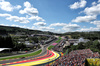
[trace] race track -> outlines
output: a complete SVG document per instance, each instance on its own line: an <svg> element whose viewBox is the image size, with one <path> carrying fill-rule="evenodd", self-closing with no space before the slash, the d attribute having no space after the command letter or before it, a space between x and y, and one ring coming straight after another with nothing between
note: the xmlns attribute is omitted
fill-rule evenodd
<svg viewBox="0 0 100 66"><path fill-rule="evenodd" d="M49 50L47 50L47 54L43 55L45 56L39 56L41 57L34 58L27 60L20 61L8 63L9 64L3 64L1 65L10 66L31 66L43 64L54 60L60 57L61 56L57 53L53 51Z"/></svg>
<svg viewBox="0 0 100 66"><path fill-rule="evenodd" d="M58 53L47 49L48 47L48 45L49 47L51 43L52 45L52 41L50 44L43 46L42 45L42 50L43 50L41 54L35 56L23 58L24 59L18 58L20 59L14 59L8 60L0 61L0 66L39 66L44 64L45 66L45 64L54 60L60 57L60 53L59 55Z"/></svg>

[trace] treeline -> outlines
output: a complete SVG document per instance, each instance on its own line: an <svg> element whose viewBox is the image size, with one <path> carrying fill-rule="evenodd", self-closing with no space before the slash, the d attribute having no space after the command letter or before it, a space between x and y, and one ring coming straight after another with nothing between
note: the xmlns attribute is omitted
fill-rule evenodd
<svg viewBox="0 0 100 66"><path fill-rule="evenodd" d="M10 36L6 37L1 37L0 35L0 48L12 48L14 45L11 37Z"/></svg>
<svg viewBox="0 0 100 66"><path fill-rule="evenodd" d="M72 35L70 36L74 39L79 39L81 37L85 38L83 39L95 40L100 39L100 31L97 31L93 32L73 32L62 34L65 35Z"/></svg>
<svg viewBox="0 0 100 66"><path fill-rule="evenodd" d="M26 46L22 43L18 44L17 41L16 41L12 38L9 36L5 37L1 37L0 35L0 48L12 48L12 50L18 50L26 48Z"/></svg>
<svg viewBox="0 0 100 66"><path fill-rule="evenodd" d="M46 31L34 30L27 29L16 27L4 26L0 26L0 35L3 35L14 34L18 33L26 35L26 34L30 35L28 34L46 34L51 35L55 34L55 33L47 31L46 33Z"/></svg>
<svg viewBox="0 0 100 66"><path fill-rule="evenodd" d="M73 50L88 49L90 49L94 52L99 52L100 54L100 42L97 40L93 41L89 41L85 43L82 42L77 45L67 46L64 48L64 50L69 49L69 52Z"/></svg>

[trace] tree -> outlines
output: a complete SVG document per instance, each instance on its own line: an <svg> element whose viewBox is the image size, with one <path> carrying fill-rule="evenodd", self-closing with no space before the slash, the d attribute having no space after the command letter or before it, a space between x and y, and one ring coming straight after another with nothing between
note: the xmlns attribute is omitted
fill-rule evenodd
<svg viewBox="0 0 100 66"><path fill-rule="evenodd" d="M98 40L95 40L93 43L94 48L96 48L100 50L100 42L99 44Z"/></svg>
<svg viewBox="0 0 100 66"><path fill-rule="evenodd" d="M29 40L31 40L35 42L36 43L38 43L38 38L36 37L30 37Z"/></svg>
<svg viewBox="0 0 100 66"><path fill-rule="evenodd" d="M14 46L12 39L9 35L8 37L0 37L0 48L13 48Z"/></svg>
<svg viewBox="0 0 100 66"><path fill-rule="evenodd" d="M25 44L21 43L17 44L16 45L14 48L16 50L20 50L20 49L24 50L22 49L26 48Z"/></svg>
<svg viewBox="0 0 100 66"><path fill-rule="evenodd" d="M88 41L89 42L85 43L85 45L88 49L92 44L93 46L93 41Z"/></svg>
<svg viewBox="0 0 100 66"><path fill-rule="evenodd" d="M81 42L77 45L77 49L85 49L85 46L83 44L85 43Z"/></svg>

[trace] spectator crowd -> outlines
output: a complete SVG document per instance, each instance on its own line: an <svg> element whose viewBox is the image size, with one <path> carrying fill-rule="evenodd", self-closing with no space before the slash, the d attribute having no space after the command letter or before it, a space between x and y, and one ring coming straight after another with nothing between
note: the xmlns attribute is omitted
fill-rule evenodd
<svg viewBox="0 0 100 66"><path fill-rule="evenodd" d="M85 59L88 58L98 58L99 57L99 53L98 52L94 53L89 49L84 49L82 50L78 50L72 51L68 54L64 56L63 56L59 59L56 60L55 63L54 63L50 66L84 66L85 64Z"/></svg>

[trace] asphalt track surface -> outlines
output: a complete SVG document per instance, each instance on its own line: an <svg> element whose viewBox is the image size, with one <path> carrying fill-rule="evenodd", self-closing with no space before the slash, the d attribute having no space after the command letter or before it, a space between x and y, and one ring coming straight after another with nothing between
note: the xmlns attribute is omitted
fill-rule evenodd
<svg viewBox="0 0 100 66"><path fill-rule="evenodd" d="M9 64L11 65L11 64L15 64L16 65L16 63L21 63L22 64L22 63L30 63L31 62L34 63L34 62L38 64L39 63L37 60L39 60L39 61L42 60L42 61L45 61L43 59L45 59L46 60L47 58L52 58L52 56L51 55L54 54L54 53L51 53L52 51L47 50L47 48L50 44L52 44L53 42L56 41L56 40L53 41L48 44L44 46L42 46L42 51L41 54L35 56L27 57L22 59L20 57L19 59L11 59L11 60L0 61L0 63L2 66L9 66ZM19 66L26 66L23 64L23 65L19 65ZM55 53L56 55L58 55L57 53ZM53 57L55 56L53 55ZM46 63L47 61L45 62ZM40 60L39 59L40 59ZM34 64L33 64L34 65ZM18 66L18 65L17 66ZM28 65L27 66L28 66ZM30 66L30 65L29 66Z"/></svg>
<svg viewBox="0 0 100 66"><path fill-rule="evenodd" d="M32 66L36 65L34 66L38 65L41 66L38 64L41 64L49 62L53 60L54 60L60 56L59 54L53 51L49 51L50 54L46 57L41 58L41 59L30 60L28 61L29 62L23 61L27 63L16 62L19 64L7 65L8 66Z"/></svg>

